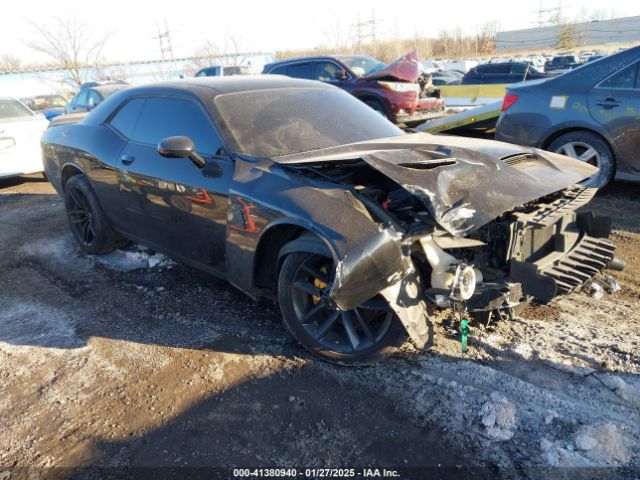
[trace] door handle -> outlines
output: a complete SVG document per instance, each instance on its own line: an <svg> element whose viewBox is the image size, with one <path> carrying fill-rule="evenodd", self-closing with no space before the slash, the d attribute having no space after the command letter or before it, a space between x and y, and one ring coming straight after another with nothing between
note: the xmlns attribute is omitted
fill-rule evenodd
<svg viewBox="0 0 640 480"><path fill-rule="evenodd" d="M619 106L623 103L617 101L613 98L609 97L604 100L605 101L596 102L596 105L601 106L607 108L611 108Z"/></svg>
<svg viewBox="0 0 640 480"><path fill-rule="evenodd" d="M126 165L130 165L135 161L135 157L134 156L126 155L122 155L120 159L123 164Z"/></svg>

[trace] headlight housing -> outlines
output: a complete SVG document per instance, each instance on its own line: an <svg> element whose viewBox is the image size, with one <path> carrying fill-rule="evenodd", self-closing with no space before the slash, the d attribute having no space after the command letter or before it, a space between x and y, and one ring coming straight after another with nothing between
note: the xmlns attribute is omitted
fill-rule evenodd
<svg viewBox="0 0 640 480"><path fill-rule="evenodd" d="M379 85L380 85L384 88L397 92L413 92L418 93L420 90L419 84L415 83L398 82L382 81L378 81Z"/></svg>
<svg viewBox="0 0 640 480"><path fill-rule="evenodd" d="M463 264L459 264L457 267L452 285L451 298L458 301L464 301L468 300L472 297L476 287L476 275L474 269L470 266Z"/></svg>

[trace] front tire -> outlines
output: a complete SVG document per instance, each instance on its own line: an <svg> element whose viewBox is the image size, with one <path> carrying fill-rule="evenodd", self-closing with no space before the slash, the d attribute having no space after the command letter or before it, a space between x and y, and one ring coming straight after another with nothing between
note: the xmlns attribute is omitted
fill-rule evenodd
<svg viewBox="0 0 640 480"><path fill-rule="evenodd" d="M599 168L599 172L580 183L586 187L602 188L612 180L615 173L615 158L611 149L606 141L598 135L587 131L573 131L560 136L551 143L548 150L565 155L590 164Z"/></svg>
<svg viewBox="0 0 640 480"><path fill-rule="evenodd" d="M406 339L406 334L395 314L380 294L351 311L341 311L330 306L324 295L328 289L335 270L332 258L317 253L295 252L287 255L280 271L278 285L278 294L280 307L286 326L299 343L318 357L329 362L347 365L365 365L392 351Z"/></svg>
<svg viewBox="0 0 640 480"><path fill-rule="evenodd" d="M85 175L79 174L70 178L65 185L65 205L67 216L72 233L84 251L90 254L98 254L107 253L125 245L128 242L118 235L112 228L100 205L97 197Z"/></svg>
<svg viewBox="0 0 640 480"><path fill-rule="evenodd" d="M363 102L375 111L381 115L386 118L389 118L385 108L383 104L379 101L374 99L367 99Z"/></svg>

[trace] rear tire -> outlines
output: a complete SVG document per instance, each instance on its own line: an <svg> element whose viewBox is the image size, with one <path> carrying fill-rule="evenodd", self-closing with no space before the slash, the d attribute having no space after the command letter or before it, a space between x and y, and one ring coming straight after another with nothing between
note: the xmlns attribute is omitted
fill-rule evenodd
<svg viewBox="0 0 640 480"><path fill-rule="evenodd" d="M100 254L112 251L129 243L115 232L110 225L108 220L101 207L97 197L85 175L79 174L70 178L65 185L65 206L71 231L83 250L90 254Z"/></svg>
<svg viewBox="0 0 640 480"><path fill-rule="evenodd" d="M295 252L286 256L279 274L278 289L278 298L285 325L298 342L313 354L326 361L344 365L366 365L393 351L406 340L406 332L384 298L379 295L352 310L344 312L331 307L322 295L327 290L334 272L333 259L317 253Z"/></svg>
<svg viewBox="0 0 640 480"><path fill-rule="evenodd" d="M601 137L594 133L586 131L573 131L560 136L549 145L548 150L554 152L566 155L597 167L600 169L595 175L580 183L586 187L602 188L613 179L615 172L615 158L611 149L607 142Z"/></svg>

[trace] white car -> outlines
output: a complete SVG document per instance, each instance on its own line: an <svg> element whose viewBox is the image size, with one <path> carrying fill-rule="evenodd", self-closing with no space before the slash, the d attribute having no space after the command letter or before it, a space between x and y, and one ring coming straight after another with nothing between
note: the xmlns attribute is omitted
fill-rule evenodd
<svg viewBox="0 0 640 480"><path fill-rule="evenodd" d="M0 97L0 179L5 178L44 171L40 143L40 139L49 122L41 115L35 113L19 101L11 97Z"/></svg>

